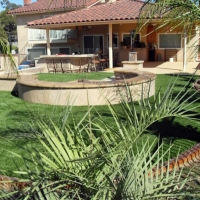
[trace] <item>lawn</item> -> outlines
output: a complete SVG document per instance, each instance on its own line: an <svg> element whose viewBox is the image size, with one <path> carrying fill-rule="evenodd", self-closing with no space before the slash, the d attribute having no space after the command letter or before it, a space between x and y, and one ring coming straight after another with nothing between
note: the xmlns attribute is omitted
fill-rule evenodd
<svg viewBox="0 0 200 200"><path fill-rule="evenodd" d="M34 119L40 117L47 121L50 116L55 122L57 124L61 123L61 117L66 108L62 106L53 106L36 104L25 102L8 92L1 91L0 94L0 138L1 136L0 145L0 157L1 155L0 169L14 170L15 168L12 157L14 156L7 151L8 150L23 154L24 150L18 147L33 146L39 150L40 148L34 136L33 131L38 130L34 123ZM200 141L200 123L176 118L172 118L152 125L150 128L156 136L160 135L161 139L165 141L165 148L167 148L171 142L173 145L171 157L175 156L177 152L186 150ZM165 90L170 80L177 78L170 75L157 75L156 84L157 92L161 86L161 93ZM79 121L88 109L86 105L79 107L73 106L71 118L66 123L72 123L72 116L75 121ZM111 127L113 120L108 110L107 106L97 106L95 107ZM186 84L190 77L181 75L178 80L174 89L174 95ZM104 77L99 74L99 79L102 79L108 76L112 76L112 74L104 73ZM78 74L73 74L76 79L83 78L82 76L77 77ZM120 106L115 104L115 108L120 112ZM42 73L39 77L46 80ZM90 114L95 116L95 110ZM21 161L15 159L16 163ZM197 113L200 113L200 110L196 110ZM60 81L61 76L57 79ZM53 78L49 81L56 80ZM147 135L142 136L147 138ZM52 77L56 75L53 73ZM97 77L93 78L97 80ZM155 137L154 135L149 137ZM87 78L90 79L89 75ZM191 93L195 91L192 90Z"/></svg>
<svg viewBox="0 0 200 200"><path fill-rule="evenodd" d="M158 136L159 135L165 142L166 149L170 143L174 144L174 147L172 149L172 157L176 155L177 151L183 152L184 151L188 149L195 144L200 142L200 125L199 121L193 120L189 121L188 119L172 118L173 119L165 120L160 123L158 123L152 126L152 130L156 130ZM187 84L186 88L190 88L192 84L199 77L195 75L192 79L190 84L188 84L189 79L190 81L191 76L185 75L180 75L177 80L174 89L174 96ZM169 82L169 81L174 80L178 77L177 76L167 75L157 75L156 84L156 88L157 92L160 88L161 89L161 93L163 93ZM198 109L194 111L198 114L197 118L199 118L200 109ZM195 91L193 90L188 94L190 95ZM198 93L194 98L200 97ZM199 104L200 102L196 102L195 105Z"/></svg>
<svg viewBox="0 0 200 200"><path fill-rule="evenodd" d="M93 72L89 73L67 73L69 74L52 73L53 74L49 73L50 74L44 73L38 74L38 80L48 81L57 82L66 82L75 80L84 79L96 80L100 80L114 76L114 73L106 72L108 73L102 72L97 72L99 73Z"/></svg>

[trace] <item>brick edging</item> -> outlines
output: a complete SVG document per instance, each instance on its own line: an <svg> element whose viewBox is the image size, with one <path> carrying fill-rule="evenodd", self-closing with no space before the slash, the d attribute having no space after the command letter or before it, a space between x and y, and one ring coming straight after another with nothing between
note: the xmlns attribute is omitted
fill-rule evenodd
<svg viewBox="0 0 200 200"><path fill-rule="evenodd" d="M179 170L180 169L184 167L189 167L193 164L199 162L200 162L200 143L197 144L188 150L180 154L178 157L170 159L169 161L164 162L162 166L161 165L157 166L152 169L154 175L156 174L160 175L163 172L170 172L174 170L175 169Z"/></svg>

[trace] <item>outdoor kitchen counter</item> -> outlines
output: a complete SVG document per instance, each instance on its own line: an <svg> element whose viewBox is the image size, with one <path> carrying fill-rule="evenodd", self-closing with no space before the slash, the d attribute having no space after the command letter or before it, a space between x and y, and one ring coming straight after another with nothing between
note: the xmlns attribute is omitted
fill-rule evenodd
<svg viewBox="0 0 200 200"><path fill-rule="evenodd" d="M98 55L96 54L82 54L66 55L61 55L57 54L59 55L44 55L39 57L42 58L46 60L59 60L60 62L64 60L68 60L72 66L72 67L76 68L77 67L84 68L88 67L89 60L92 58L98 57Z"/></svg>

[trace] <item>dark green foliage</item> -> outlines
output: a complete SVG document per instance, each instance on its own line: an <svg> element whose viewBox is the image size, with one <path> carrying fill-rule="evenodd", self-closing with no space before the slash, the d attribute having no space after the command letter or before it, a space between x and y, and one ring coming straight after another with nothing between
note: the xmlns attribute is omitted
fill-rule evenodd
<svg viewBox="0 0 200 200"><path fill-rule="evenodd" d="M7 0L4 0L0 1L1 6L6 10L1 11L0 14L0 37L1 37L9 41L10 43L10 50L12 50L12 42L16 41L17 36L16 23L16 17L11 15L7 15L8 10L11 10L16 8L21 7L21 6L14 3L11 3ZM2 46L0 43L0 50L2 53L6 53L2 51Z"/></svg>

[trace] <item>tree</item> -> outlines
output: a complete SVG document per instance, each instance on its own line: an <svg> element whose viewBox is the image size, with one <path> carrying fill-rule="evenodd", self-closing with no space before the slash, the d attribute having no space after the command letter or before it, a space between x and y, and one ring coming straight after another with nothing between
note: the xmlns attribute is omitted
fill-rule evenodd
<svg viewBox="0 0 200 200"><path fill-rule="evenodd" d="M4 9L1 13L0 11L0 27L1 25L0 32L0 36L1 36L9 41L10 45L10 52L12 49L12 43L17 37L16 38L17 33L16 26L16 18L14 16L8 15L7 14L8 10L16 9L17 8L22 6L14 3L10 3L9 0L2 0L0 3L5 10Z"/></svg>
<svg viewBox="0 0 200 200"><path fill-rule="evenodd" d="M13 43L16 35L17 35L16 26L16 19L15 17L6 15L7 11L7 10L0 12L0 23L2 28L3 26L3 28L0 33L0 34L6 36L3 38L5 38L9 41L10 45L10 50L12 50L12 41Z"/></svg>
<svg viewBox="0 0 200 200"><path fill-rule="evenodd" d="M1 6L7 10L12 10L20 7L22 6L14 3L10 3L9 0L3 0L1 1L0 2Z"/></svg>

